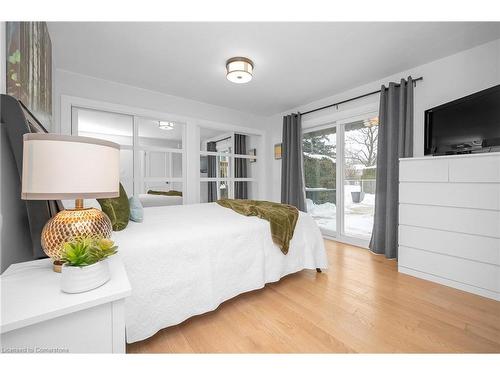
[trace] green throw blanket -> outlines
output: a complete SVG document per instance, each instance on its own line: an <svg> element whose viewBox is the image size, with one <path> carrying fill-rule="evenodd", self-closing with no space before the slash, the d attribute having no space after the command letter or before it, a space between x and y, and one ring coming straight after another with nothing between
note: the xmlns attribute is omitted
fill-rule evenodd
<svg viewBox="0 0 500 375"><path fill-rule="evenodd" d="M296 207L289 205L265 201L237 199L223 199L216 202L223 207L229 208L240 214L247 216L256 216L262 219L269 221L270 225L273 242L279 246L282 252L286 255L289 249L289 244L293 236L299 213Z"/></svg>
<svg viewBox="0 0 500 375"><path fill-rule="evenodd" d="M149 190L148 189L147 194L153 195L157 195L174 196L182 196L182 192L174 190L166 191L161 191Z"/></svg>

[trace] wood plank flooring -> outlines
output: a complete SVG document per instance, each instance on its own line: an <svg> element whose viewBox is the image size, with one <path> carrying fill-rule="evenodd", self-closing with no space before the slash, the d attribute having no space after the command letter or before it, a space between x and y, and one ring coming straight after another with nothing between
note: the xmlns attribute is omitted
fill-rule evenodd
<svg viewBox="0 0 500 375"><path fill-rule="evenodd" d="M396 272L398 263L373 254L366 250L332 241L326 241L330 269L322 273L307 270L287 277L260 290L246 293L224 303L215 311L192 318L177 326L166 328L147 340L127 345L127 352L132 353L338 353L357 352L361 353L436 352L491 352L500 353L500 302L478 296Z"/></svg>

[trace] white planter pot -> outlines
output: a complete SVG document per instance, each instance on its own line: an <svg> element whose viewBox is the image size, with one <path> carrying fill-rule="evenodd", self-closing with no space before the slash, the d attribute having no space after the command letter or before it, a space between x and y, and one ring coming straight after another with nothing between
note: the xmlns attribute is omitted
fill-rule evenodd
<svg viewBox="0 0 500 375"><path fill-rule="evenodd" d="M61 277L61 291L68 293L79 293L94 289L106 283L110 278L109 266L106 259L91 265L82 267L76 267L64 265L62 266Z"/></svg>

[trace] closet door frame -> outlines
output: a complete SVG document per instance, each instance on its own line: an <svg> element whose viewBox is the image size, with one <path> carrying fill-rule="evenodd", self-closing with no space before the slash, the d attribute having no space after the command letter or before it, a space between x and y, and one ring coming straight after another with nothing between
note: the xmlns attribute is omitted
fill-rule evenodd
<svg viewBox="0 0 500 375"><path fill-rule="evenodd" d="M215 156L216 158L223 157L227 158L229 160L228 173L228 177L219 177L219 167L216 171L216 177L199 177L199 185L203 182L217 182L217 198L221 199L219 185L222 182L226 182L229 184L228 191L228 196L230 199L234 199L235 186L235 182L243 182L254 183L257 188L256 190L259 191L259 177L260 167L258 167L258 172L256 177L234 177L234 168L236 159L251 159L257 161L259 160L259 156L246 154L236 154L234 151L234 135L237 133L252 137L259 137L258 143L261 144L262 140L262 136L259 134L245 133L233 131L221 134L221 135L204 140L205 144L212 141L216 142L225 139L230 139L230 144L232 145L231 152L225 152L217 151L213 152L199 150L199 156ZM219 162L217 159L217 167L219 166Z"/></svg>
<svg viewBox="0 0 500 375"><path fill-rule="evenodd" d="M65 118L69 119L60 129L61 134L78 135L78 120L75 114L78 109L111 113L128 116L132 119L132 146L126 145L120 145L120 149L133 151L133 195L137 197L142 190L144 183L144 176L140 175L141 168L140 161L139 152L143 151L149 147L139 145L139 118L175 121L182 125L182 148L178 149L158 147L158 151L163 152L178 153L182 155L182 177L178 178L168 178L168 182L181 182L183 191L187 190L187 173L186 150L186 141L187 123L184 118L159 113L152 111L148 111L130 108L114 104L97 102L81 98L69 97L62 96L61 101L61 120ZM183 193L183 204L186 204L186 198ZM167 181L164 177L161 181Z"/></svg>
<svg viewBox="0 0 500 375"><path fill-rule="evenodd" d="M272 158L272 149L266 146L267 132L262 129L246 127L223 122L206 120L194 117L164 112L126 105L62 94L60 98L59 110L55 110L55 121L52 129L53 133L71 135L72 106L124 114L140 117L166 119L184 124L183 139L183 200L185 204L200 203L200 185L199 166L200 136L199 131L201 127L235 132L245 134L259 136L258 142L255 146L259 157L256 179L261 182L257 184L256 199L266 199L269 193L265 184L271 162L266 162ZM137 160L134 167L137 171L139 167ZM135 138L139 134L134 134Z"/></svg>

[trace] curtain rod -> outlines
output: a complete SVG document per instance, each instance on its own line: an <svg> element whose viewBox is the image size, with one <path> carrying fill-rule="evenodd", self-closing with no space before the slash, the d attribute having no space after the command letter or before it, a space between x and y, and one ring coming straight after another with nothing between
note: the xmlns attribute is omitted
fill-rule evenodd
<svg viewBox="0 0 500 375"><path fill-rule="evenodd" d="M298 113L302 115L306 115L314 112L322 110L352 101L356 100L376 94L381 92L381 90L376 90L378 91L375 91L358 96L348 99L335 103L321 107L304 112L303 113L299 112ZM419 77L415 79L413 79L413 83L423 80L423 77Z"/></svg>

